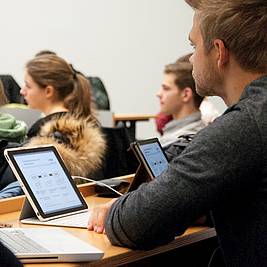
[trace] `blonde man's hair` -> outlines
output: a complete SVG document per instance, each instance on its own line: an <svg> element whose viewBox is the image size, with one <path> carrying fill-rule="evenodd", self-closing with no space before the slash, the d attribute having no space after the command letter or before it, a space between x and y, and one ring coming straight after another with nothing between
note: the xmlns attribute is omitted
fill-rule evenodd
<svg viewBox="0 0 267 267"><path fill-rule="evenodd" d="M204 42L205 49L207 53L213 48L213 39L221 39L239 64L243 69L249 71L257 73L265 73L267 69L267 0L203 0L199 1L195 0L186 0L187 3L199 11L200 27L201 32Z"/></svg>
<svg viewBox="0 0 267 267"><path fill-rule="evenodd" d="M201 1L199 0L185 0L185 2L189 4L192 8L197 9L198 9Z"/></svg>

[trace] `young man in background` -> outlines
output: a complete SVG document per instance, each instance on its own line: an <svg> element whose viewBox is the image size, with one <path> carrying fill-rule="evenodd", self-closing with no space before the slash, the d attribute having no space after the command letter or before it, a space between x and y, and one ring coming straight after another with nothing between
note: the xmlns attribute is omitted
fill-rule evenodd
<svg viewBox="0 0 267 267"><path fill-rule="evenodd" d="M173 119L166 124L163 129L163 133L160 138L160 142L164 148L169 146L176 141L179 136L184 135L195 134L206 126L202 120L199 108L203 98L196 93L195 87L195 83L192 76L192 65L189 61L191 54L189 54L178 59L175 63L165 66L162 85L157 94L160 101L160 111L166 115L172 115Z"/></svg>

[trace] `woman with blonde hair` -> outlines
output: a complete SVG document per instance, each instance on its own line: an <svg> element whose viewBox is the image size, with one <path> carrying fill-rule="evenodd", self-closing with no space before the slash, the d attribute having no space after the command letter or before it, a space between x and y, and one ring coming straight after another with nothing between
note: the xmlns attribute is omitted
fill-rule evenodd
<svg viewBox="0 0 267 267"><path fill-rule="evenodd" d="M101 165L102 159L105 149L105 142L98 126L97 121L92 114L91 103L91 90L90 85L86 78L63 59L55 55L42 55L34 58L26 64L25 77L25 86L21 89L21 93L25 99L29 107L40 111L46 116L39 120L32 126L28 132L28 136L29 140L26 145L33 146L47 144L54 144L60 152L71 175L88 176L92 175Z"/></svg>
<svg viewBox="0 0 267 267"><path fill-rule="evenodd" d="M30 108L40 110L44 115L44 117L35 122L29 130L27 136L27 140L24 146L36 146L48 144L52 144L56 146L62 157L71 175L82 176L88 177L93 175L100 168L105 150L105 141L98 125L97 121L92 114L91 103L91 94L90 85L86 78L63 59L55 55L42 55L34 58L26 64L25 75L25 86L21 89L21 93ZM16 180L8 167L0 179L0 189L12 182Z"/></svg>

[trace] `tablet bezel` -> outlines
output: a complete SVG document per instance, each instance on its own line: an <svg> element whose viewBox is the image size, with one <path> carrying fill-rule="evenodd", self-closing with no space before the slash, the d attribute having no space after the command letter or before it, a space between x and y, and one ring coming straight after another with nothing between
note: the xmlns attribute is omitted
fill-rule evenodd
<svg viewBox="0 0 267 267"><path fill-rule="evenodd" d="M149 144L153 143L157 143L159 147L167 162L168 162L168 159L158 139L159 138L153 138L149 139L136 141L132 144L133 151L134 151L140 163L141 162L143 164L149 174L152 180L153 179L157 177L155 176L154 176L153 172L146 159L141 149L140 150L140 146Z"/></svg>
<svg viewBox="0 0 267 267"><path fill-rule="evenodd" d="M37 216L41 220L45 220L57 218L84 210L88 208L87 204L81 194L79 190L75 184L60 155L55 146L51 145L44 145L46 146L32 147L25 147L5 149L4 154L13 172L20 183L24 192ZM14 158L15 155L21 155L26 153L43 152L46 151L53 151L53 152L60 164L74 191L77 195L81 203L81 206L67 209L55 212L44 213L28 183L22 172L16 162Z"/></svg>

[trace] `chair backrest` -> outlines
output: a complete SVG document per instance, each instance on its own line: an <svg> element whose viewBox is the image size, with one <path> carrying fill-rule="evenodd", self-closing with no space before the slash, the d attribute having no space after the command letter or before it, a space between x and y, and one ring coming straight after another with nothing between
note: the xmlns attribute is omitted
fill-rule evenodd
<svg viewBox="0 0 267 267"><path fill-rule="evenodd" d="M24 103L24 99L23 98L20 94L20 87L13 77L10 75L0 75L0 80L2 81L4 89L5 94L10 104L11 103Z"/></svg>
<svg viewBox="0 0 267 267"><path fill-rule="evenodd" d="M109 97L105 87L103 83L99 77L94 77L88 76L90 77L86 77L90 82L92 86L92 94L93 100L96 106L96 109L105 110L110 110L110 106Z"/></svg>
<svg viewBox="0 0 267 267"><path fill-rule="evenodd" d="M26 105L20 104L8 104L1 107L0 108L0 112L3 113L10 114L12 115L18 120L24 121L27 125L29 129L30 128L34 122L35 123L38 119L40 119L42 115L40 111L28 108Z"/></svg>
<svg viewBox="0 0 267 267"><path fill-rule="evenodd" d="M110 127L110 128L114 127L113 112L109 110L95 110L95 116L99 122L102 127Z"/></svg>
<svg viewBox="0 0 267 267"><path fill-rule="evenodd" d="M138 166L138 162L136 158L132 153L127 151L130 145L130 138L126 128L122 127L114 128L102 127L102 131L106 138L107 146L107 150L104 159L103 164L101 169L93 178L98 180L110 178L130 174L135 172Z"/></svg>

